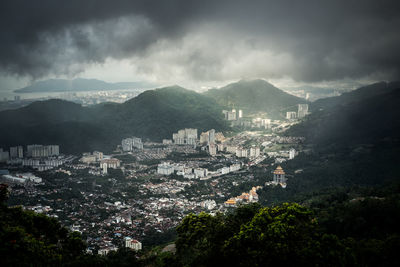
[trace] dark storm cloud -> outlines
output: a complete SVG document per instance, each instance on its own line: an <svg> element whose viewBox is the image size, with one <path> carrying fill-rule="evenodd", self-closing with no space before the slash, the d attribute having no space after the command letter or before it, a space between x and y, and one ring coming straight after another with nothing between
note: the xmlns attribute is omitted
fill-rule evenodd
<svg viewBox="0 0 400 267"><path fill-rule="evenodd" d="M350 1L238 1L93 1L2 1L0 5L0 28L2 39L0 43L0 68L10 73L39 77L51 74L79 73L87 64L103 62L108 58L120 59L132 58L139 71L162 73L168 67L171 75L178 73L199 80L220 80L252 75L265 78L287 76L303 81L335 80L345 78L375 77L379 79L394 79L400 77L400 33L399 4L395 1L374 1L370 0Z"/></svg>

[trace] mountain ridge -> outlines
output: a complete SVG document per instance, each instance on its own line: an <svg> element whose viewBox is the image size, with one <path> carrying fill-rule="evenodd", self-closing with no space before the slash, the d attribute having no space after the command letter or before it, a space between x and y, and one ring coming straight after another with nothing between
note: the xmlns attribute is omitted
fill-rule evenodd
<svg viewBox="0 0 400 267"><path fill-rule="evenodd" d="M204 95L214 98L219 104L227 108L238 108L243 109L246 113L267 112L272 118L280 118L284 117L286 111L295 110L295 106L298 104L309 103L306 100L287 93L264 80L258 79L254 80L241 80L235 83L232 83L218 89L211 89L204 93Z"/></svg>
<svg viewBox="0 0 400 267"><path fill-rule="evenodd" d="M103 81L96 79L91 79L77 78L72 80L62 79L52 79L41 81L35 82L31 85L13 91L16 93L23 93L46 92L70 92L91 91L114 90L136 89L145 88L149 88L153 86L152 84L144 82L125 82L111 83Z"/></svg>
<svg viewBox="0 0 400 267"><path fill-rule="evenodd" d="M55 99L35 102L25 107L19 109L0 112L0 124L4 126L4 130L0 132L0 147L6 147L18 145L25 145L35 143L46 143L60 144L62 152L74 154L92 150L98 150L111 151L120 143L122 138L134 136L156 141L160 141L164 138L171 138L172 133L183 128L197 128L202 131L213 128L220 131L227 130L228 126L222 117L222 108L212 99L181 87L173 86L147 91L121 104L113 103L107 103L86 107L68 101Z"/></svg>

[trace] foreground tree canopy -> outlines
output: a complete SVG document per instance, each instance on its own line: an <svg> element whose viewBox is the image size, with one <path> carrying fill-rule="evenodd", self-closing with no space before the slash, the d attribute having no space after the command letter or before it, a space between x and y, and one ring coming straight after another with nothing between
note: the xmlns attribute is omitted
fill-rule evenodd
<svg viewBox="0 0 400 267"><path fill-rule="evenodd" d="M213 216L203 213L196 215L191 214L185 218L177 229L178 237L176 244L178 259L183 265L192 266L210 266L216 264L223 266L260 266L281 264L312 265L335 265L344 263L348 256L345 247L336 236L323 234L318 231L317 221L310 210L297 204L290 204L286 203L280 206L270 208L268 207L262 208L257 204L239 207L234 213L225 217L221 215Z"/></svg>
<svg viewBox="0 0 400 267"><path fill-rule="evenodd" d="M3 203L7 198L7 187L0 184L0 252L1 266L278 266L400 266L400 261L397 256L400 245L400 231L397 226L400 219L399 186L391 187L385 191L374 191L370 193L381 197L365 197L353 199L343 192L333 192L315 196L307 207L294 203L286 203L272 207L263 207L256 203L241 206L226 215L222 214L211 215L206 213L190 214L184 218L176 230L177 236L175 241L176 253L162 251L163 246L146 247L144 251L138 253L122 248L106 257L85 254L85 244L78 233L70 233L54 219L19 208L9 208Z"/></svg>

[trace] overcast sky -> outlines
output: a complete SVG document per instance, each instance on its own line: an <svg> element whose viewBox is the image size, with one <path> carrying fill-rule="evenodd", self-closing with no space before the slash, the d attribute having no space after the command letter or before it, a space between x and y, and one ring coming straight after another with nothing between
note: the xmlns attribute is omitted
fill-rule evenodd
<svg viewBox="0 0 400 267"><path fill-rule="evenodd" d="M283 84L317 84L354 81L400 80L400 30L399 1L345 0L288 1L284 0L270 1L160 0L126 1L92 0L66 1L48 0L34 1L2 0L0 4L0 89L15 89L35 80L59 77L64 78L87 77L113 82L142 80L162 85L177 84L196 88L218 85L243 78L261 78Z"/></svg>

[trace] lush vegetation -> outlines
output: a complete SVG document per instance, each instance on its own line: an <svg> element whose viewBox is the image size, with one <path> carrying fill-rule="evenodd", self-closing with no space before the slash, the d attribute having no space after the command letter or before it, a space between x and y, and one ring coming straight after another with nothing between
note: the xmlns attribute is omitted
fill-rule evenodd
<svg viewBox="0 0 400 267"><path fill-rule="evenodd" d="M347 194L336 193L326 194L318 200L314 199L309 207L286 203L272 207L265 207L255 204L240 207L230 214L213 216L203 213L197 215L191 214L185 217L177 229L176 254L166 253L159 255L158 260L162 259L160 266L294 266L397 266L400 262L396 254L400 244L400 231L397 226L399 219L400 204L398 200L399 191L384 198L361 198L354 200L349 199Z"/></svg>
<svg viewBox="0 0 400 267"><path fill-rule="evenodd" d="M69 232L54 219L18 208L10 208L1 203L0 209L0 255L4 266L80 266L84 265L93 266L252 266L293 265L304 266L398 266L400 262L397 253L400 243L400 231L398 224L400 217L400 188L399 183L385 187L355 188L351 189L339 188L307 195L300 201L304 204L284 203L276 206L264 207L256 203L242 206L225 215L219 214L213 216L207 213L191 214L185 217L175 231L168 232L165 236L154 235L146 240L147 247L145 251L138 253L122 248L103 257L84 253L86 247L79 233ZM175 238L176 252L165 250L160 247L148 247ZM3 204L7 197L7 186L1 185L1 201Z"/></svg>
<svg viewBox="0 0 400 267"><path fill-rule="evenodd" d="M75 232L71 233L61 226L56 219L50 218L46 216L29 211L23 211L20 207L12 208L8 208L4 203L7 197L7 186L1 184L0 189L1 200L0 207L0 245L1 243L0 254L1 262L6 266L24 266L29 265L33 266L48 265L58 265L74 261L84 255L85 245L82 241L79 233Z"/></svg>

